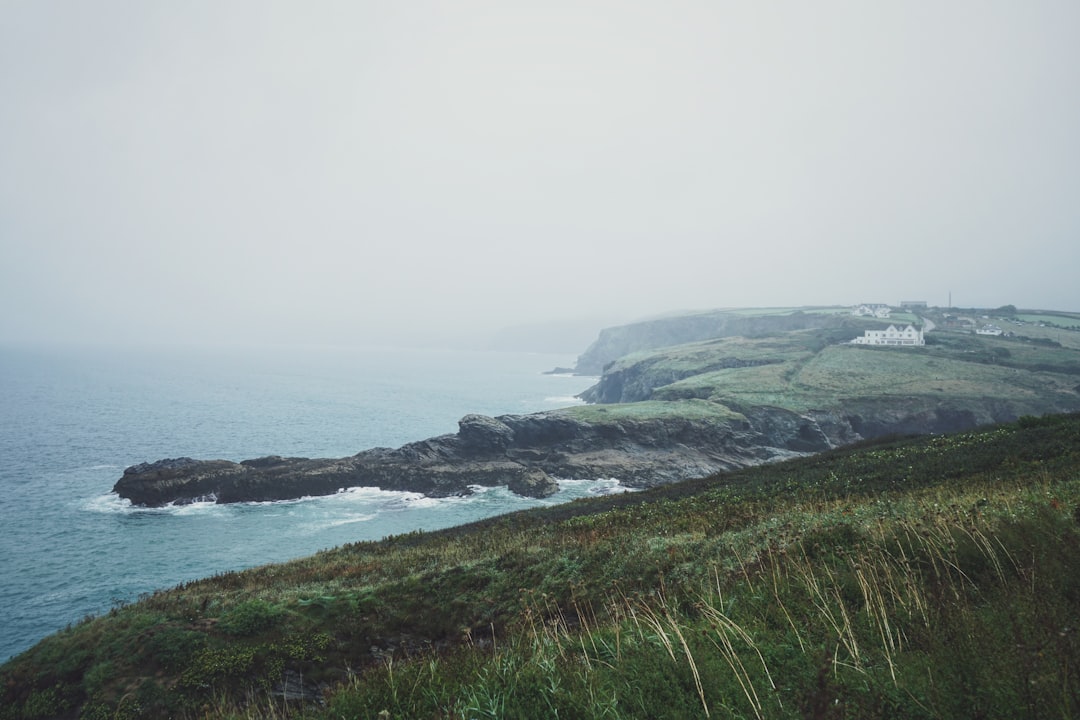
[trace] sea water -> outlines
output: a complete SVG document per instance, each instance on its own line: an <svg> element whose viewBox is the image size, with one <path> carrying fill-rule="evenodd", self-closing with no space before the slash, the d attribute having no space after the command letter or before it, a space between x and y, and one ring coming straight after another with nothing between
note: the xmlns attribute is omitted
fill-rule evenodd
<svg viewBox="0 0 1080 720"><path fill-rule="evenodd" d="M372 348L282 348L134 350L0 348L0 663L67 625L154 590L221 572L296 558L345 543L456 525L493 515L613 490L618 483L563 480L559 494L544 500L520 498L502 488L480 488L470 497L433 499L412 493L353 488L332 496L271 503L197 504L157 509L136 508L110 491L128 465L180 456L237 461L272 454L308 457L343 457L376 446L392 447L457 430L457 420L471 412L493 415L531 412L569 405L594 379L544 374L544 370L573 364L573 358L555 355Z"/></svg>

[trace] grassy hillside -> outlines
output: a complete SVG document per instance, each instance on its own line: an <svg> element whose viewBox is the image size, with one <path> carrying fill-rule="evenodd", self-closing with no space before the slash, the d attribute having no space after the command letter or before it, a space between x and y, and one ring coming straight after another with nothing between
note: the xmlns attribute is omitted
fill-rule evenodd
<svg viewBox="0 0 1080 720"><path fill-rule="evenodd" d="M770 365L728 369L697 375L659 389L653 395L658 399L705 397L720 402L730 401L739 404L773 404L795 410L827 406L853 398L932 395L949 398L986 397L1055 401L1055 396L1075 397L1075 387L1080 384L1080 364L1075 368L1077 375L1039 370L1017 358L990 362L975 358L957 357L934 346L922 349L834 345L813 354L797 351ZM985 351L994 342L983 340L972 353ZM743 348L763 341L742 341ZM1074 370L1065 365L1057 370Z"/></svg>
<svg viewBox="0 0 1080 720"><path fill-rule="evenodd" d="M859 321L850 317L850 310L842 308L767 308L763 309L737 309L715 310L666 316L601 330L596 340L577 358L576 371L583 374L600 374L609 363L634 352L723 337L758 337L780 332L802 329L824 329Z"/></svg>
<svg viewBox="0 0 1080 720"><path fill-rule="evenodd" d="M789 462L633 493L510 515L436 533L417 533L334 549L300 561L227 574L163 591L60 632L0 668L0 718L69 717L595 717L655 718L718 717L1071 717L1080 712L1080 416L1055 416L949 436L889 439ZM304 693L311 702L284 699Z"/></svg>
<svg viewBox="0 0 1080 720"><path fill-rule="evenodd" d="M795 331L762 338L725 338L635 353L612 363L597 388L608 403L619 399L664 401L698 399L738 408L762 405L779 407L801 413L811 409L835 408L851 400L922 398L935 403L954 402L960 405L970 400L992 398L1031 414L1076 409L1080 403L1080 351L1064 345L1027 338L982 336L936 331L929 334L926 347L881 347L849 345L843 341L857 334L852 327Z"/></svg>

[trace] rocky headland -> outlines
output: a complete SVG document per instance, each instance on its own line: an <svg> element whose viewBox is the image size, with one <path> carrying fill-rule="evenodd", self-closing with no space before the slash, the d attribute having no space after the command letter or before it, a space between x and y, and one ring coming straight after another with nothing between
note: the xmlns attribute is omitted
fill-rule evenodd
<svg viewBox="0 0 1080 720"><path fill-rule="evenodd" d="M617 412L609 421L593 422L575 416L573 408L562 411L494 417L472 414L460 419L458 432L407 444L397 449L375 448L341 459L315 459L272 456L240 462L175 458L128 467L113 490L136 505L151 506L207 500L219 502L266 501L332 494L349 487L364 486L419 492L434 497L469 494L472 485L491 486L503 485L523 496L546 497L558 491L557 478L597 479L615 477L630 487L643 487L692 477L829 447L825 438L792 443L793 438L768 437L723 412L722 417L619 417ZM779 447L769 447L777 439Z"/></svg>
<svg viewBox="0 0 1080 720"><path fill-rule="evenodd" d="M814 312L809 308L785 313L720 310L665 316L602 329L597 337L577 359L574 371L583 375L601 375L610 363L629 354L707 340L731 337L756 338L795 330L832 329L849 325L849 315Z"/></svg>
<svg viewBox="0 0 1080 720"><path fill-rule="evenodd" d="M332 494L349 487L363 486L418 492L434 497L470 494L470 486L507 486L512 492L531 497L547 497L558 491L558 478L595 479L618 478L625 486L643 488L822 451L862 439L893 433L948 432L1016 416L1007 405L989 403L960 410L916 402L862 405L847 414L824 410L801 414L778 408L748 408L739 413L698 400L668 403L647 402L640 404L583 407L525 415L486 416L469 414L460 420L458 432L404 445L398 449L375 448L341 459L315 459L272 456L239 462L177 458L128 467L113 490L134 504L151 507L209 499L219 503L280 500Z"/></svg>
<svg viewBox="0 0 1080 720"><path fill-rule="evenodd" d="M128 467L113 490L136 505L155 506L211 499L219 503L280 500L332 494L346 488L362 486L417 492L436 497L470 494L470 486L504 486L523 496L546 497L558 492L558 479L619 479L625 486L643 488L812 453L889 434L946 433L1021 417L1080 410L1078 350L1056 349L1000 339L948 334L924 348L868 348L847 344L866 327L841 316L797 312L787 316L758 317L705 315L606 331L578 368L597 362L618 343L622 357L604 362L603 376L581 396L591 404L526 415L466 415L456 432L392 448L373 448L342 459L315 459L272 456L239 462L177 458ZM705 341L648 349L688 333L723 334Z"/></svg>

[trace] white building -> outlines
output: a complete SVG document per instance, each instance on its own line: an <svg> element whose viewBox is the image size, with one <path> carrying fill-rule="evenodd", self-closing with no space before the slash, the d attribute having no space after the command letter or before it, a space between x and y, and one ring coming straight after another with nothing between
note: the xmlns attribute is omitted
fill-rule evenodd
<svg viewBox="0 0 1080 720"><path fill-rule="evenodd" d="M863 337L852 339L851 344L874 345L917 346L925 345L924 332L909 325L902 330L891 324L886 330L867 330Z"/></svg>

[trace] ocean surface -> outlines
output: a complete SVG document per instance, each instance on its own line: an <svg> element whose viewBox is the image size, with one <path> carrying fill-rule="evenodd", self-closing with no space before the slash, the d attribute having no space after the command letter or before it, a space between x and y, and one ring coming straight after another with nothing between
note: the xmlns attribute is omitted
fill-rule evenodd
<svg viewBox="0 0 1080 720"><path fill-rule="evenodd" d="M531 412L576 404L575 396L594 381L590 378L542 374L553 367L573 365L574 358L560 355L387 349L285 348L195 350L25 349L0 347L0 608L0 663L65 626L151 591L221 572L288 560L349 542L375 539L419 529L437 529L519 509L550 504L615 489L617 482L563 481L560 493L546 500L520 498L503 489L480 489L468 498L430 499L414 494L357 487L334 496L283 502L140 509L110 492L125 467L141 462L184 456L237 461L272 454L312 457L343 457L374 446L393 446L457 430L457 420L471 411L491 415Z"/></svg>

